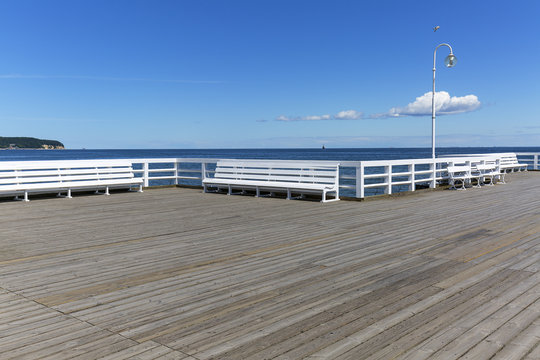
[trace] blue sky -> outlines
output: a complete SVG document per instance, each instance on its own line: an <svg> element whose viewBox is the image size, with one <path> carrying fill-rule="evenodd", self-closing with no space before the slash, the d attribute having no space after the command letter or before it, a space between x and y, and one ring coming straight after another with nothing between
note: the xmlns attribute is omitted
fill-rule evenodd
<svg viewBox="0 0 540 360"><path fill-rule="evenodd" d="M439 146L540 146L540 118L536 109L540 101L540 1L365 1L136 1L130 0L54 1L2 0L0 4L0 106L1 136L30 136L60 140L71 148L226 148L295 147L367 147L430 146L431 118L425 105L431 91L433 51L439 43L450 42L459 61L455 68L445 68L446 47L437 51L437 91L442 91L439 106L452 114L437 116L437 137Z"/></svg>

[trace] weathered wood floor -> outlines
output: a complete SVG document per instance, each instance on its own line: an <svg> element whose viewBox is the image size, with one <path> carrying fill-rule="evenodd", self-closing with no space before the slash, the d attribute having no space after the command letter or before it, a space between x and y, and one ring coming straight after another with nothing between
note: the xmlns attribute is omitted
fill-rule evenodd
<svg viewBox="0 0 540 360"><path fill-rule="evenodd" d="M360 203L342 201L323 205L315 202L205 194L198 190L176 188L148 190L142 194L122 192L107 196L79 195L70 200L51 198L34 200L29 203L0 202L0 358L55 359L299 359L540 359L540 173L510 174L508 184L464 191L438 191Z"/></svg>

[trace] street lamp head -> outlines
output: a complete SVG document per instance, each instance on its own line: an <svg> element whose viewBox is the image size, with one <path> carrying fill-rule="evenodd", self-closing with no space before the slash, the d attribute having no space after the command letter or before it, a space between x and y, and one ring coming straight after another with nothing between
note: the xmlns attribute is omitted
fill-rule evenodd
<svg viewBox="0 0 540 360"><path fill-rule="evenodd" d="M446 67L450 68L455 66L457 62L457 58L451 52L445 59L444 64L445 62Z"/></svg>

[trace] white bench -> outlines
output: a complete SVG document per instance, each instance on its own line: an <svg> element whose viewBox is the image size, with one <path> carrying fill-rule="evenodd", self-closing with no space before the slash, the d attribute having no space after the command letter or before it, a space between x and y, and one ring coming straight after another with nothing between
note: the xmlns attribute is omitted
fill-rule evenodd
<svg viewBox="0 0 540 360"><path fill-rule="evenodd" d="M486 162L482 163L471 163L471 174L479 179L476 187L481 187L481 185L494 185L496 179L503 183L504 183L504 173L501 173L499 165L495 162Z"/></svg>
<svg viewBox="0 0 540 360"><path fill-rule="evenodd" d="M448 178L450 189L459 190L466 190L466 184L470 184L472 179L477 179L479 182L479 174L473 174L472 169L470 165L449 165L447 168ZM456 186L456 182L460 182L461 185L458 189Z"/></svg>
<svg viewBox="0 0 540 360"><path fill-rule="evenodd" d="M500 167L502 172L507 172L522 171L522 170L526 171L528 166L528 164L520 163L519 162L515 153L509 153L505 154L501 154L500 161Z"/></svg>
<svg viewBox="0 0 540 360"><path fill-rule="evenodd" d="M268 191L271 195L275 192L287 192L287 199L291 199L292 193L303 194L322 194L322 202L334 201L339 200L339 164L323 165L311 162L284 161L232 160L217 161L216 169L213 177L208 177L207 171L204 171L203 182L204 192L208 192L208 187L215 187L219 189L227 189L229 196L234 189L247 190L255 190L257 198L261 191ZM334 199L327 200L327 193L335 194Z"/></svg>
<svg viewBox="0 0 540 360"><path fill-rule="evenodd" d="M18 200L20 195L24 196L23 200L28 201L29 193L46 193L57 192L59 196L70 198L72 191L83 190L104 190L105 195L109 195L109 188L123 188L137 186L142 193L142 179L134 177L131 161L122 160L63 160L61 161L40 161L0 162L0 196L15 196ZM63 191L67 195L62 195Z"/></svg>

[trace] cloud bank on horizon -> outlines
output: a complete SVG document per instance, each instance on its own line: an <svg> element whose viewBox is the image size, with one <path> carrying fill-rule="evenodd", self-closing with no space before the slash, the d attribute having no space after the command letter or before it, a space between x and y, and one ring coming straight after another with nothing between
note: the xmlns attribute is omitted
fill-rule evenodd
<svg viewBox="0 0 540 360"><path fill-rule="evenodd" d="M367 116L363 113L355 110L343 110L334 115L327 114L323 115L297 116L292 117L283 115L278 116L275 120L284 122L301 121L336 120L347 120L370 119L388 118L414 116L424 116L431 115L432 111L432 92L427 92L404 107L392 107L388 112L372 114ZM445 91L440 91L435 93L435 108L437 115L449 115L470 112L474 111L480 108L481 104L477 96L472 94L459 97L451 95Z"/></svg>

